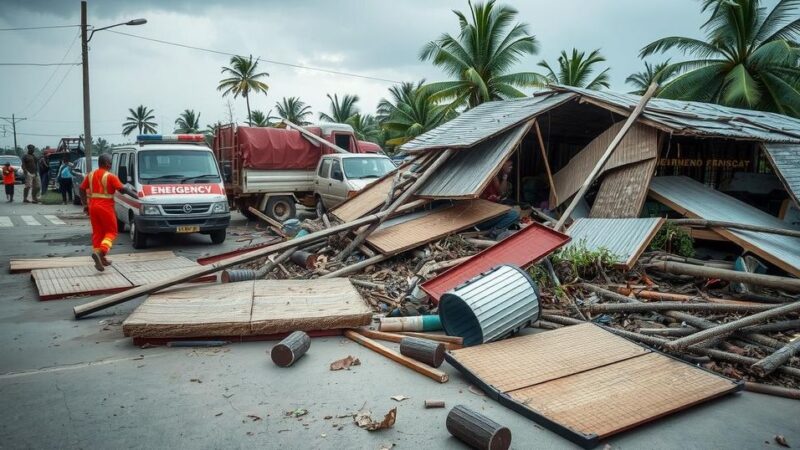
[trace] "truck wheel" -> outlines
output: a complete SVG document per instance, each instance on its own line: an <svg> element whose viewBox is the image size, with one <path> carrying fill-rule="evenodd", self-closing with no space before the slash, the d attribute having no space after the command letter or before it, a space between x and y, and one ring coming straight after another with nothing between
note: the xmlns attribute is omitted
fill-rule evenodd
<svg viewBox="0 0 800 450"><path fill-rule="evenodd" d="M322 197L317 196L316 199L316 214L318 218L322 218L326 211L324 204L321 198Z"/></svg>
<svg viewBox="0 0 800 450"><path fill-rule="evenodd" d="M133 218L130 222L130 236L132 243L132 247L135 249L142 249L146 247L147 243L147 238L146 234L139 231L135 224Z"/></svg>
<svg viewBox="0 0 800 450"><path fill-rule="evenodd" d="M220 244L224 242L226 238L226 231L227 230L224 229L220 230L215 230L210 232L210 237L213 244Z"/></svg>
<svg viewBox="0 0 800 450"><path fill-rule="evenodd" d="M271 197L268 201L264 213L276 220L282 222L291 218L294 218L296 213L296 207L294 199L290 196L280 196L276 197Z"/></svg>
<svg viewBox="0 0 800 450"><path fill-rule="evenodd" d="M117 219L117 228L119 233L121 233L125 232L125 230L126 224L118 218Z"/></svg>

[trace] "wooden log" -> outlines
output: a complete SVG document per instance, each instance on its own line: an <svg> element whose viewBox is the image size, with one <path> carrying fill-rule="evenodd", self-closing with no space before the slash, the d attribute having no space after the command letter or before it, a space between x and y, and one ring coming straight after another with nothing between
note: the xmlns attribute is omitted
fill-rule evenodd
<svg viewBox="0 0 800 450"><path fill-rule="evenodd" d="M637 331L642 334L649 335L679 337L686 336L694 333L698 331L696 328L684 327L678 328L641 328Z"/></svg>
<svg viewBox="0 0 800 450"><path fill-rule="evenodd" d="M674 319L679 320L693 327L703 330L713 328L720 324L684 312L674 311L669 311L664 314ZM742 330L737 331L731 335L763 346L770 349L777 349L783 346L783 343L767 336L756 333L747 334Z"/></svg>
<svg viewBox="0 0 800 450"><path fill-rule="evenodd" d="M438 334L430 333L417 332L405 331L401 331L396 334L416 337L443 342L455 344L459 345L463 345L463 338L456 336L450 336Z"/></svg>
<svg viewBox="0 0 800 450"><path fill-rule="evenodd" d="M137 287L74 307L73 311L76 318L80 318L104 309L133 299L151 293L204 276L213 274L227 268L255 260L291 248L313 243L332 235L375 222L388 212L381 212L376 214L366 216L348 223L339 225L287 241L282 242L206 265L167 279Z"/></svg>
<svg viewBox="0 0 800 450"><path fill-rule="evenodd" d="M283 232L281 224L268 216L254 207L251 206L247 208L249 212L258 218L266 222L272 230L280 236L285 238L289 238L287 234Z"/></svg>
<svg viewBox="0 0 800 450"><path fill-rule="evenodd" d="M535 328L539 328L547 330L552 330L556 329L561 328L564 326L562 325L551 322L544 320L540 319L533 323L533 327Z"/></svg>
<svg viewBox="0 0 800 450"><path fill-rule="evenodd" d="M550 166L546 148L544 142L542 134L537 120L534 121L534 126L540 150L541 154L543 160L551 191L555 200L555 205L559 204L558 199L558 195Z"/></svg>
<svg viewBox="0 0 800 450"><path fill-rule="evenodd" d="M733 270L719 269L674 262L657 262L646 265L645 268L654 269L664 272L682 275L688 275L705 278L717 278L729 281L747 283L782 290L794 292L800 292L800 279L735 271Z"/></svg>
<svg viewBox="0 0 800 450"><path fill-rule="evenodd" d="M399 343L409 336L398 333L378 331L363 327L362 327L357 330L359 334L360 334L373 339L397 343ZM464 347L459 344L449 342L435 341L442 343L446 350L454 350L462 348Z"/></svg>
<svg viewBox="0 0 800 450"><path fill-rule="evenodd" d="M784 387L752 382L745 382L744 390L746 391L787 398L791 399L800 400L800 389L793 389Z"/></svg>
<svg viewBox="0 0 800 450"><path fill-rule="evenodd" d="M489 248L497 244L497 241L488 240L471 238L467 238L465 241L475 247L481 249Z"/></svg>
<svg viewBox="0 0 800 450"><path fill-rule="evenodd" d="M783 229L731 222L699 219L668 219L668 221L681 226L686 226L706 228L723 228L743 230L779 235L794 237L800 237L800 230Z"/></svg>
<svg viewBox="0 0 800 450"><path fill-rule="evenodd" d="M440 383L444 383L448 381L449 377L446 373L426 365L392 350L375 341L360 334L352 330L346 330L344 333L346 337L363 346L407 367Z"/></svg>
<svg viewBox="0 0 800 450"><path fill-rule="evenodd" d="M436 368L440 367L444 360L445 347L443 343L415 337L407 337L401 340L399 349L401 354L407 356Z"/></svg>
<svg viewBox="0 0 800 450"><path fill-rule="evenodd" d="M776 308L776 306L767 304L741 305L705 303L663 302L647 302L649 303L625 304L603 303L597 304L583 305L584 309L594 313L630 313L634 312L667 311L691 311L714 312L730 313L735 312L761 312Z"/></svg>
<svg viewBox="0 0 800 450"><path fill-rule="evenodd" d="M376 283L358 279L354 278L350 278L351 283L357 286L368 288L381 290L385 290L386 286L385 284Z"/></svg>
<svg viewBox="0 0 800 450"><path fill-rule="evenodd" d="M424 406L426 409L437 408L444 408L445 406L445 401L443 400L425 400L424 402Z"/></svg>
<svg viewBox="0 0 800 450"><path fill-rule="evenodd" d="M509 429L497 423L485 416L462 405L456 405L448 414L446 421L446 427L449 433L472 448L482 450L505 450L509 448L511 444L511 433Z"/></svg>
<svg viewBox="0 0 800 450"><path fill-rule="evenodd" d="M472 257L470 256L466 256L452 260L437 262L433 262L425 265L417 272L421 275L426 275L433 272L437 272L441 270L449 268L460 264L466 261Z"/></svg>
<svg viewBox="0 0 800 450"><path fill-rule="evenodd" d="M800 351L800 338L796 338L795 340L788 343L773 353L753 364L751 368L758 376L763 377L773 372L779 367L785 364L796 354Z"/></svg>
<svg viewBox="0 0 800 450"><path fill-rule="evenodd" d="M295 331L271 348L271 360L277 365L281 367L288 367L292 365L307 352L310 347L311 339L304 331Z"/></svg>
<svg viewBox="0 0 800 450"><path fill-rule="evenodd" d="M557 231L561 231L572 213L602 170L606 163L622 140L644 110L645 106L658 88L658 84L654 82L649 87L641 99L620 130L611 142L592 170L583 184L561 216L558 222L554 228Z"/></svg>
<svg viewBox="0 0 800 450"><path fill-rule="evenodd" d="M779 317L791 313L800 311L800 301L796 302L774 308L748 316L711 328L707 329L686 337L680 338L667 344L670 349L679 350L688 346L713 337L739 330L746 326L758 324L772 318Z"/></svg>
<svg viewBox="0 0 800 450"><path fill-rule="evenodd" d="M751 302L721 298L696 296L681 294L644 290L634 290L632 291L637 298L662 301L673 301L677 302L688 301L696 301L720 304L741 305L763 305L763 303ZM618 290L623 293L632 290L623 288Z"/></svg>
<svg viewBox="0 0 800 450"><path fill-rule="evenodd" d="M380 254L375 256L337 270L326 274L319 278L330 278L346 276L347 275L358 272L363 269L370 266L381 262L391 257L390 255L382 255Z"/></svg>
<svg viewBox="0 0 800 450"><path fill-rule="evenodd" d="M758 333L779 332L795 330L800 331L800 320L787 320L761 325L757 325L744 328L740 331L750 333Z"/></svg>
<svg viewBox="0 0 800 450"><path fill-rule="evenodd" d="M370 248L363 244L359 246L359 251L368 257L372 257L376 256L376 253L370 249Z"/></svg>
<svg viewBox="0 0 800 450"><path fill-rule="evenodd" d="M256 279L262 278L268 273L288 259L298 250L298 247L291 247L273 259L268 261L263 267L258 270L256 275Z"/></svg>

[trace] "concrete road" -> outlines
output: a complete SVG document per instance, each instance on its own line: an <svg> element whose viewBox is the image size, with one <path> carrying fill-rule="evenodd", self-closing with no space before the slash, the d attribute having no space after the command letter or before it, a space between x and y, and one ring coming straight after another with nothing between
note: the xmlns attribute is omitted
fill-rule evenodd
<svg viewBox="0 0 800 450"><path fill-rule="evenodd" d="M310 352L291 369L276 368L267 357L271 342L242 343L216 349L138 348L122 335L120 323L141 301L133 301L76 322L70 309L87 298L40 302L28 274L9 275L5 263L11 257L73 256L89 252L89 224L78 207L11 204L0 203L0 253L4 262L0 278L0 399L4 411L0 425L0 447L7 448L351 448L368 449L389 448L466 448L448 434L444 426L447 409L423 409L424 399L444 399L448 406L466 404L512 429L514 448L576 448L570 442L486 398L446 363L442 368L451 376L450 382L440 385L343 338L314 338ZM638 448L659 449L778 448L772 437L783 434L792 446L800 446L800 402L742 392L685 411L615 437L608 442L614 448ZM192 258L242 245L234 241L253 232L255 226L238 217L227 242L220 246L211 246L207 236L184 236L155 242L155 246ZM364 406L378 416L397 406L397 423L392 430L371 433L356 427L348 416ZM357 356L363 363L349 371L329 372L330 362L348 355ZM113 252L131 252L129 237L121 235ZM301 408L309 413L294 419L285 413ZM397 394L410 398L399 403L389 398Z"/></svg>

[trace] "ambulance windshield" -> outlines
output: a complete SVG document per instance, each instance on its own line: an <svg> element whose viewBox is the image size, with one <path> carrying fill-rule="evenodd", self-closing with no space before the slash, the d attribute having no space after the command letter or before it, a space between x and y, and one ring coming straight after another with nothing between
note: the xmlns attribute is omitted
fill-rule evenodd
<svg viewBox="0 0 800 450"><path fill-rule="evenodd" d="M181 150L155 150L139 152L138 157L139 180L143 184L167 184L190 183L211 183L221 181L216 163L212 153L207 151Z"/></svg>

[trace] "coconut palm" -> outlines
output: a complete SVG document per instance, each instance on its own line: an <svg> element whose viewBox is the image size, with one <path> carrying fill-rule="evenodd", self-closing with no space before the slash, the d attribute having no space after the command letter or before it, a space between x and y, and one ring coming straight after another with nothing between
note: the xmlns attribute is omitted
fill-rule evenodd
<svg viewBox="0 0 800 450"><path fill-rule="evenodd" d="M249 122L251 126L260 127L267 127L271 125L269 120L270 116L259 110L253 110L249 118Z"/></svg>
<svg viewBox="0 0 800 450"><path fill-rule="evenodd" d="M230 61L230 67L222 67L221 73L230 77L220 80L217 90L223 91L223 97L233 93L234 98L241 96L245 98L247 107L248 119L251 115L250 104L249 100L251 92L260 93L265 93L269 90L269 85L259 80L270 75L266 72L257 72L258 61L253 61L252 54L248 58L237 56L232 57Z"/></svg>
<svg viewBox="0 0 800 450"><path fill-rule="evenodd" d="M154 110L148 108L143 105L140 105L134 109L130 107L129 112L130 115L126 118L126 122L122 123L123 129L122 134L125 136L129 136L133 131L138 129L138 134L154 134L157 130L157 124L155 121Z"/></svg>
<svg viewBox="0 0 800 450"><path fill-rule="evenodd" d="M198 133L200 129L199 121L200 113L197 113L193 110L185 109L175 121L176 130L173 132L178 133Z"/></svg>
<svg viewBox="0 0 800 450"><path fill-rule="evenodd" d="M344 95L340 101L337 94L332 95L326 94L330 102L330 115L325 113L319 113L319 119L327 122L344 123L353 116L359 113L359 108L355 105L359 100L358 95Z"/></svg>
<svg viewBox="0 0 800 450"><path fill-rule="evenodd" d="M436 93L436 99L456 99L458 103L466 102L470 108L486 101L525 96L518 88L532 86L543 81L541 76L532 72L509 73L510 69L522 56L538 53L538 42L528 31L528 26L523 23L513 23L518 11L508 5L495 6L495 0L490 0L485 3L469 3L470 17L458 11L453 11L458 18L460 31L456 37L446 33L425 45L420 52L420 60L431 60L434 65L440 67L456 80L433 83L427 87Z"/></svg>
<svg viewBox="0 0 800 450"><path fill-rule="evenodd" d="M206 143L209 146L211 146L213 141L214 136L217 130L223 125L221 121L218 121L213 124L207 124L205 129L203 132Z"/></svg>
<svg viewBox="0 0 800 450"><path fill-rule="evenodd" d="M797 0L779 0L771 10L762 6L760 0L703 0L702 12L711 14L702 28L706 34L706 40L675 36L660 39L644 47L640 53L641 57L676 49L694 57L686 61L674 63L668 66L680 74L664 85L659 95L666 98L701 101L782 113L800 118L800 50L797 45L800 34L800 17Z"/></svg>
<svg viewBox="0 0 800 450"><path fill-rule="evenodd" d="M303 102L298 97L283 97L281 101L276 103L276 110L277 108L279 118L287 120L298 125L308 125L311 123L306 120L308 116L312 115L311 108Z"/></svg>
<svg viewBox="0 0 800 450"><path fill-rule="evenodd" d="M452 104L441 105L433 100L433 94L431 90L423 88L425 79L416 83L408 82L389 88L390 99L382 99L379 103L377 111L377 117L387 135L386 145L393 147L399 146L419 135L434 128L453 117L455 113Z"/></svg>
<svg viewBox="0 0 800 450"><path fill-rule="evenodd" d="M636 89L630 92L631 94L642 95L646 92L649 86L654 82L664 85L674 73L674 69L670 66L670 60L665 61L654 65L645 62L645 70L631 75L626 78L626 83L633 85ZM660 92L660 88L656 92L656 96Z"/></svg>
<svg viewBox="0 0 800 450"><path fill-rule="evenodd" d="M545 68L547 71L546 78L548 83L552 83L596 90L604 87L609 88L609 79L608 74L609 68L604 69L595 77L591 79L593 73L596 65L606 61L600 53L599 49L594 50L587 56L585 52L573 48L570 56L563 49L557 60L557 72L545 60L539 61L538 66Z"/></svg>
<svg viewBox="0 0 800 450"><path fill-rule="evenodd" d="M92 150L98 154L109 153L110 147L108 141L101 137L98 137L92 145Z"/></svg>
<svg viewBox="0 0 800 450"><path fill-rule="evenodd" d="M346 123L352 126L355 134L358 139L374 142L379 144L383 144L383 134L380 125L377 120L373 115L356 113L347 119Z"/></svg>

